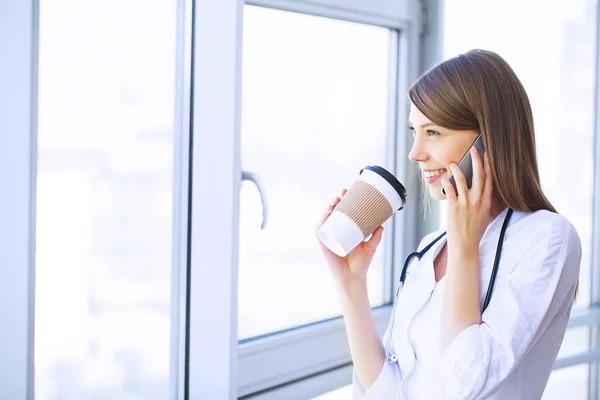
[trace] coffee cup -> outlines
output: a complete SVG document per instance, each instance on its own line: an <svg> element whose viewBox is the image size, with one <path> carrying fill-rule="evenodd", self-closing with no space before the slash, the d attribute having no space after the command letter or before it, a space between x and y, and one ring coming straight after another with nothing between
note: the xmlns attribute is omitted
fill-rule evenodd
<svg viewBox="0 0 600 400"><path fill-rule="evenodd" d="M334 253L343 258L359 244L367 238L396 212L404 208L406 200L406 190L396 177L381 166L367 166L360 171L358 177L318 231L317 235L321 242Z"/></svg>

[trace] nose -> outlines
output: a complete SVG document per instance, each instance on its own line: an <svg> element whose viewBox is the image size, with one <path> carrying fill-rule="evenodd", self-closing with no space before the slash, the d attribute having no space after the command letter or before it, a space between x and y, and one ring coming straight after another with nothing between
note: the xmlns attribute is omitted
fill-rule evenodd
<svg viewBox="0 0 600 400"><path fill-rule="evenodd" d="M413 144L408 156L411 161L416 162L422 162L427 160L428 155L418 135L414 138Z"/></svg>

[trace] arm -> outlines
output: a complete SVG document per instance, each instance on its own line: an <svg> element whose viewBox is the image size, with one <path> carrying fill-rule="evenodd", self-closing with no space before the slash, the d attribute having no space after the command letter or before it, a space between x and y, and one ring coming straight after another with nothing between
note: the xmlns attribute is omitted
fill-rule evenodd
<svg viewBox="0 0 600 400"><path fill-rule="evenodd" d="M479 250L475 249L470 251L461 251L453 252L449 249L446 274L446 286L443 295L443 303L441 319L441 324L443 328L440 333L442 353L463 330L472 325L481 324Z"/></svg>
<svg viewBox="0 0 600 400"><path fill-rule="evenodd" d="M440 348L442 353L456 337L467 327L481 323L480 287L479 245L487 225L492 221L492 205L493 185L490 166L487 156L482 160L475 146L470 149L472 159L473 173L472 188L468 189L465 178L457 164L451 163L449 167L456 180L457 194L447 178L442 177L442 184L445 190L448 206L448 223L447 240L448 256L445 276L446 284L441 319Z"/></svg>
<svg viewBox="0 0 600 400"><path fill-rule="evenodd" d="M360 244L345 257L340 257L331 252L323 243L319 244L334 278L342 309L351 354L354 364L354 393L353 398L367 400L380 400L394 397L399 392L400 373L397 365L391 366L385 361L384 348L376 330L367 291L367 271L383 233L383 227L379 227L373 234L369 240ZM317 231L341 199L337 196L326 210L321 220L317 225ZM346 191L342 190L342 197Z"/></svg>
<svg viewBox="0 0 600 400"><path fill-rule="evenodd" d="M341 301L353 360L355 364L353 378L353 399L372 400L378 400L396 398L400 395L403 376L399 363L388 363L384 345L391 334L389 325L384 335L382 341L378 339L368 299L366 299L367 290L365 280L359 287L360 297L365 296L362 305L368 318L359 315L356 305L359 296L353 295L351 288L339 291ZM372 365L370 371L373 381L371 382L368 377L364 378L364 372L360 365L367 365L367 358L360 355L365 349L367 352L366 356L373 360L377 368ZM368 343L365 338L367 331L365 326L372 326L372 342L375 349L363 347L360 343ZM440 232L438 231L424 237L418 247L419 251L434 238L438 236ZM362 321L363 317L366 322Z"/></svg>
<svg viewBox="0 0 600 400"><path fill-rule="evenodd" d="M355 369L355 373L363 390L368 390L373 384L381 372L385 362L385 353L383 345L376 330L368 296L366 280L338 288L338 292L342 308L350 350Z"/></svg>

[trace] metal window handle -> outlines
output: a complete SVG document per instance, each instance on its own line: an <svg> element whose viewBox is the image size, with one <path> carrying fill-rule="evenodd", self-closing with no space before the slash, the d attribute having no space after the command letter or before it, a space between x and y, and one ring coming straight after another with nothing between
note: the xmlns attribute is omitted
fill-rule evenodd
<svg viewBox="0 0 600 400"><path fill-rule="evenodd" d="M247 180L253 182L256 186L261 198L263 210L263 217L261 227L264 230L266 226L268 213L268 206L267 199L265 193L264 187L260 178L256 173L246 171L242 171L242 181Z"/></svg>

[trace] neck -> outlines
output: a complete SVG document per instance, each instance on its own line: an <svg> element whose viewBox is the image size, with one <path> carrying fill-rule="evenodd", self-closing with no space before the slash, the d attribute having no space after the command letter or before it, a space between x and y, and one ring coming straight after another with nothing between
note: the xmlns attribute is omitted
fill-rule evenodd
<svg viewBox="0 0 600 400"><path fill-rule="evenodd" d="M492 200L492 203L490 215L490 219L488 224L492 222L507 206L496 196L494 196Z"/></svg>

